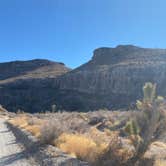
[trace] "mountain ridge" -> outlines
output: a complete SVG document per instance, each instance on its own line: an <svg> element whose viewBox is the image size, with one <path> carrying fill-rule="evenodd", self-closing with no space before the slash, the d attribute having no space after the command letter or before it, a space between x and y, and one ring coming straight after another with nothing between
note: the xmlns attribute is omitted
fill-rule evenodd
<svg viewBox="0 0 166 166"><path fill-rule="evenodd" d="M143 48L135 46L129 45L121 45L114 48L99 48L94 51L94 55L90 61L75 69L70 72L63 75L58 78L56 82L57 86L63 91L64 95L62 98L64 98L62 105L65 105L65 109L70 108L70 103L68 106L67 102L70 98L77 103L86 106L83 108L92 109L107 108L111 109L126 108L133 104L136 100L142 97L141 90L145 82L153 82L159 84L159 91L162 95L166 96L166 88L163 88L163 86L166 82L166 49L159 49ZM77 96L77 97L72 96L72 93Z"/></svg>
<svg viewBox="0 0 166 166"><path fill-rule="evenodd" d="M54 99L52 87L52 83L55 78L71 70L70 68L66 67L63 63L40 59L34 59L36 60L22 61L16 61L12 62L0 63L0 103L6 108L11 111L16 111L19 109L24 110L28 112L39 112L43 110L47 109L54 103ZM56 90L55 88L55 92L56 94Z"/></svg>
<svg viewBox="0 0 166 166"><path fill-rule="evenodd" d="M86 111L93 110L102 108L115 109L123 108L128 109L131 105L133 106L136 100L142 98L142 86L147 82L157 83L158 91L161 95L166 96L166 89L164 85L166 84L166 49L159 49L143 48L131 45L120 45L114 48L103 47L95 49L91 60L84 64L73 70L69 69L62 63L39 59L28 61L21 61L11 62L7 64L0 64L0 103L5 106L9 110L15 111L18 109L22 109L26 111L35 112L45 111L51 109L51 105L56 104L58 108L73 111L79 110Z"/></svg>

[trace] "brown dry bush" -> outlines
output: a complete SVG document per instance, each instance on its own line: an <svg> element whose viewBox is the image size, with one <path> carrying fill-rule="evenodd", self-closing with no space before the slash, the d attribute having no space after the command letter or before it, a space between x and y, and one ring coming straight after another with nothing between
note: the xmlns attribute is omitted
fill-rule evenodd
<svg viewBox="0 0 166 166"><path fill-rule="evenodd" d="M155 166L166 166L166 160L158 159L160 160L156 160L155 162Z"/></svg>
<svg viewBox="0 0 166 166"><path fill-rule="evenodd" d="M49 120L51 121L47 121L41 128L41 132L40 139L41 143L46 144L53 144L54 140L59 137L61 133L62 134L65 129L65 128L62 127L61 123L60 123L55 120Z"/></svg>
<svg viewBox="0 0 166 166"><path fill-rule="evenodd" d="M36 137L39 138L41 134L40 131L40 126L38 125L27 125L27 126L23 128L26 130Z"/></svg>
<svg viewBox="0 0 166 166"><path fill-rule="evenodd" d="M128 159L132 157L134 152L134 147L131 145L128 146L133 148L132 150L126 146L125 148L124 146L124 141L122 144L121 139L118 135L118 132L109 132L108 134L108 131L102 132L95 128L93 128L87 133L81 134L77 133L73 134L64 133L57 138L54 142L55 145L63 151L82 160L87 161L88 161L90 165L99 166L110 166L111 164L114 166L113 164L121 164L125 163Z"/></svg>
<svg viewBox="0 0 166 166"><path fill-rule="evenodd" d="M93 139L89 138L82 134L68 134L64 133L55 141L55 145L63 151L82 160L87 161L90 163L93 161L95 161L97 156L102 152L105 147L106 146L102 145L98 146L94 141Z"/></svg>
<svg viewBox="0 0 166 166"><path fill-rule="evenodd" d="M124 148L120 137L118 137L118 134L114 134L111 139L108 146L104 152L99 156L98 157L94 163L91 165L98 166L120 166L124 164L125 164L126 161L133 156L133 151L131 151L127 148Z"/></svg>

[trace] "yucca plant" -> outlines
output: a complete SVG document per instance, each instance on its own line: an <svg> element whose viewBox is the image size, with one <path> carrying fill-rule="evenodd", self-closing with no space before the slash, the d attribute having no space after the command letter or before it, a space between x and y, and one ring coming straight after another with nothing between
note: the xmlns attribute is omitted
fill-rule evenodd
<svg viewBox="0 0 166 166"><path fill-rule="evenodd" d="M149 82L145 83L145 85L143 87L143 92L144 96L143 101L148 103L152 103L154 100L156 96L156 84L152 84L151 82Z"/></svg>
<svg viewBox="0 0 166 166"><path fill-rule="evenodd" d="M141 157L146 151L149 145L153 140L154 133L156 132L160 119L160 104L162 104L164 100L165 99L161 96L156 96L156 84L153 84L149 82L143 86L143 97L142 101L138 100L137 99L136 105L138 110L142 111L142 112L144 119L142 119L146 125L143 126L145 127L139 130L141 130L140 133L141 136L143 141L139 145L137 149L137 153L136 154L127 164L128 165L132 164L141 158ZM132 132L133 132L131 129L131 125L129 128Z"/></svg>
<svg viewBox="0 0 166 166"><path fill-rule="evenodd" d="M127 133L129 134L127 135L138 135L139 133L139 127L134 120L131 120L127 122L124 128L124 129L126 132Z"/></svg>
<svg viewBox="0 0 166 166"><path fill-rule="evenodd" d="M148 110L152 110L152 108L154 105L158 106L163 102L164 98L161 96L157 96L156 98L156 84L152 84L151 82L147 82L143 87L143 99L142 101L138 100L137 99L136 105L138 110L146 111Z"/></svg>
<svg viewBox="0 0 166 166"><path fill-rule="evenodd" d="M51 110L53 113L57 111L57 108L55 104L54 103L51 107Z"/></svg>

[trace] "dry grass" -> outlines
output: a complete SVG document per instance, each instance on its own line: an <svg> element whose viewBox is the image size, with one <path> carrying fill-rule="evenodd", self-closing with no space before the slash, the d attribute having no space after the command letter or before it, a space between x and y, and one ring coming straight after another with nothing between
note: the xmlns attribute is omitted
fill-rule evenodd
<svg viewBox="0 0 166 166"><path fill-rule="evenodd" d="M43 124L44 126L45 121L43 120L37 119L39 118L34 118L30 116L28 116L25 114L20 114L22 115L18 115L13 118L12 118L9 120L7 121L12 124L13 124L13 125L26 130L38 138L41 136L41 129L40 129Z"/></svg>
<svg viewBox="0 0 166 166"><path fill-rule="evenodd" d="M114 133L111 138L109 142L109 144L105 151L100 155L98 157L95 161L94 165L97 166L119 166L123 165L126 161L132 157L135 151L134 147L131 144L130 140L124 140L121 139L117 133ZM125 145L124 142L124 141L125 141Z"/></svg>
<svg viewBox="0 0 166 166"><path fill-rule="evenodd" d="M4 113L8 111L0 105L0 113Z"/></svg>
<svg viewBox="0 0 166 166"><path fill-rule="evenodd" d="M155 165L153 166L166 166L166 160L158 159L160 160L156 160L155 163Z"/></svg>
<svg viewBox="0 0 166 166"><path fill-rule="evenodd" d="M47 144L53 144L54 140L62 133L63 129L60 123L56 123L55 119L54 121L48 121L45 123L46 124L42 126L40 132L41 132L40 139L42 143Z"/></svg>
<svg viewBox="0 0 166 166"><path fill-rule="evenodd" d="M107 147L109 145L105 143L99 144L97 144L93 139L89 138L82 134L68 134L64 133L55 141L55 145L63 151L82 160L83 160L87 161L91 163L95 161L99 155L101 155Z"/></svg>
<svg viewBox="0 0 166 166"><path fill-rule="evenodd" d="M14 126L21 127L28 125L27 118L28 120L28 117L24 115L23 115L9 119L9 123L13 124Z"/></svg>
<svg viewBox="0 0 166 166"><path fill-rule="evenodd" d="M139 125L142 124L143 119L142 115L138 112L119 112L99 111L99 112L77 113L79 112L73 113L65 112L61 113L57 113L35 114L34 115L26 114L18 115L10 119L10 122L14 125L24 129L28 131L41 140L42 143L46 144L50 144L56 146L65 152L84 161L88 161L91 165L96 166L110 166L123 165L133 157L136 153L135 139L135 135L128 136L124 134L124 126L128 120L132 117L136 117ZM163 138L162 134L165 129L165 121L162 121L161 125L159 125L158 133L156 133L158 139L161 135ZM156 147L163 146L162 145L156 142ZM154 166L160 166L163 160L159 164ZM163 126L161 131L160 126ZM143 126L140 127L143 128Z"/></svg>
<svg viewBox="0 0 166 166"><path fill-rule="evenodd" d="M68 112L60 113L48 114L42 115L42 114L35 116L28 115L24 114L21 115L17 114L17 117L12 118L9 122L16 126L24 129L28 131L41 140L42 143L55 145L63 151L69 154L82 160L88 161L89 163L97 165L95 162L102 158L103 155L107 154L110 148L113 149L120 145L112 138L116 135L120 135L118 131L110 131L108 128L116 123L116 119L119 115L116 113L105 112L99 111L100 112L86 113L66 113ZM123 149L119 149L118 153L118 157L122 156L127 153ZM114 147L109 146L113 145ZM99 129L102 128L102 130Z"/></svg>
<svg viewBox="0 0 166 166"><path fill-rule="evenodd" d="M33 135L38 138L41 136L40 127L39 125L27 125L24 129L31 133Z"/></svg>
<svg viewBox="0 0 166 166"><path fill-rule="evenodd" d="M156 146L160 148L166 149L166 143L161 142L157 141L156 141L151 144L154 146Z"/></svg>
<svg viewBox="0 0 166 166"><path fill-rule="evenodd" d="M89 131L89 132L82 134L77 133L73 134L64 133L58 137L59 138L54 141L54 145L61 149L63 151L82 160L88 161L91 164L97 166L102 165L102 166L106 165L107 166L111 164L114 164L119 163L119 164L123 163L133 156L133 154L135 151L134 146L133 148L132 143L129 139L127 144L125 141L121 142L121 140L118 135L120 134L117 132L111 132L107 130L106 130L102 132L97 129L98 128L92 127ZM124 143L128 145L125 148Z"/></svg>
<svg viewBox="0 0 166 166"><path fill-rule="evenodd" d="M92 139L98 144L101 145L99 144L105 143L109 144L109 142L112 137L116 132L111 132L111 131L107 129L103 131L98 130L96 127L92 127L86 134L85 132L86 137L88 137Z"/></svg>

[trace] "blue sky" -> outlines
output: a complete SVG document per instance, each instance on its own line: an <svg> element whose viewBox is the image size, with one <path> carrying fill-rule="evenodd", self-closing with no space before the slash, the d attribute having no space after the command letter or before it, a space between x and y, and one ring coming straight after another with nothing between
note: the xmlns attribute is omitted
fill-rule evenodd
<svg viewBox="0 0 166 166"><path fill-rule="evenodd" d="M0 0L0 62L16 60L25 60L37 58L47 59L64 62L69 67L74 68L91 59L93 51L96 48L104 46L113 47L119 44L132 44L144 47L166 48L166 0Z"/></svg>

